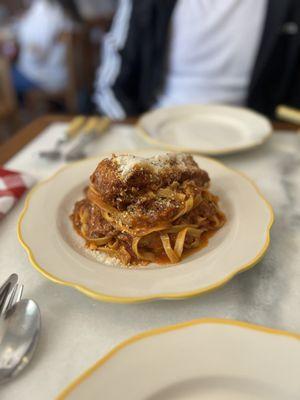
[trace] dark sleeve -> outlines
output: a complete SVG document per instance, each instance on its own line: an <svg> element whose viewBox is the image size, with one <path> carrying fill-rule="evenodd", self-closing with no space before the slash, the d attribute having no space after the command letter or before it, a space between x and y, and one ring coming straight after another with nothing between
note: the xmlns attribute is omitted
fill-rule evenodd
<svg viewBox="0 0 300 400"><path fill-rule="evenodd" d="M139 113L139 107L137 103L137 96L139 81L139 59L140 33L139 22L137 12L137 5L140 0L120 0L119 6L114 19L111 30L106 36L104 41L102 55L102 63L97 74L96 85L96 89L94 99L99 111L115 119L121 119L127 116Z"/></svg>
<svg viewBox="0 0 300 400"><path fill-rule="evenodd" d="M287 81L286 88L282 102L288 105L293 107L300 108L300 4L299 0L293 0L291 3L291 7L289 15L288 21L293 21L286 24L292 31L290 37L291 45L291 49L289 57L285 57L285 61L288 67L288 72L286 73L287 77Z"/></svg>
<svg viewBox="0 0 300 400"><path fill-rule="evenodd" d="M262 47L257 60L257 64L261 63L264 59L260 73L255 80L255 84L250 87L247 105L252 108L274 119L277 106L281 104L285 104L294 107L300 107L300 4L299 0L287 0L284 3L277 0L269 3L269 7L271 6L272 14L267 21L268 35L265 32L268 42L272 44L269 50Z"/></svg>
<svg viewBox="0 0 300 400"><path fill-rule="evenodd" d="M287 87L286 93L285 94L285 98L281 102L292 107L299 108L300 108L300 44L298 47L298 55L296 58L297 61L291 65L290 76L289 84Z"/></svg>

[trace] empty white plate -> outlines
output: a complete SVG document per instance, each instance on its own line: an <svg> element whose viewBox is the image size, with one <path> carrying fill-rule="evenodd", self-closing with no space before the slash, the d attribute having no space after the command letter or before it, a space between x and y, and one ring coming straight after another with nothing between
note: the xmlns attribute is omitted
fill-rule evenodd
<svg viewBox="0 0 300 400"><path fill-rule="evenodd" d="M215 319L204 319L162 328L141 334L119 345L87 371L71 385L59 396L58 400L80 400L84 399L95 400L101 399L110 400L128 399L133 400L284 400L299 400L300 386L299 372L300 368L300 335L292 334L241 322Z"/></svg>
<svg viewBox="0 0 300 400"><path fill-rule="evenodd" d="M167 150L182 151L212 155L218 155L246 150L259 145L266 141L272 132L272 127L268 119L261 115L248 109L239 107L215 105L189 105L158 109L147 113L142 116L137 125L137 130L146 141Z"/></svg>

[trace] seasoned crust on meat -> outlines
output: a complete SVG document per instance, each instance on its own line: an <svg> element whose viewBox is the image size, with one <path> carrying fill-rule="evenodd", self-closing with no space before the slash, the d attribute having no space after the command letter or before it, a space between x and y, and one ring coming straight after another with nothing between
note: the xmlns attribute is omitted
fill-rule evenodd
<svg viewBox="0 0 300 400"><path fill-rule="evenodd" d="M165 154L167 155L153 157L147 159L130 155L122 155L118 156L114 155L109 159L107 158L101 161L95 171L90 178L92 184L103 201L120 210L123 210L136 201L143 193L156 192L160 189L168 186L175 182L180 184L188 180L193 181L196 186L204 188L208 186L209 182L209 177L206 171L199 168L197 164L190 155L180 154Z"/></svg>

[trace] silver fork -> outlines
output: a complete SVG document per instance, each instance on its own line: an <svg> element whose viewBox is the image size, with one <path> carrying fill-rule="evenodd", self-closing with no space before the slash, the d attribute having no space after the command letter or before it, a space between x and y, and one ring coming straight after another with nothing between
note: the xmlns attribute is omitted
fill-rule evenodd
<svg viewBox="0 0 300 400"><path fill-rule="evenodd" d="M39 157L47 159L51 161L55 161L61 158L62 156L62 146L71 141L78 135L86 123L87 119L87 118L81 115L80 116L74 117L70 124L69 125L65 133L65 137L61 139L58 139L56 143L55 144L53 149L49 150L40 151L39 153Z"/></svg>
<svg viewBox="0 0 300 400"><path fill-rule="evenodd" d="M3 307L7 297L11 292L11 291L18 281L18 276L17 274L13 274L8 277L8 278L2 285L0 288L0 314L1 316L1 311Z"/></svg>
<svg viewBox="0 0 300 400"><path fill-rule="evenodd" d="M5 316L8 311L17 303L21 300L24 286L22 285L24 284L16 284L13 289L10 293L6 298L2 310L1 308L1 312L0 316Z"/></svg>
<svg viewBox="0 0 300 400"><path fill-rule="evenodd" d="M102 134L107 131L111 124L111 120L107 117L90 117L87 123L84 127L80 135L78 135L78 140L71 149L68 150L64 157L66 161L74 161L82 159L87 156L85 152L85 147L89 144L96 138Z"/></svg>
<svg viewBox="0 0 300 400"><path fill-rule="evenodd" d="M0 316L5 316L5 315L11 307L13 307L16 303L20 301L22 296L23 290L23 285L18 283L18 275L16 274L12 274L1 287L0 290Z"/></svg>

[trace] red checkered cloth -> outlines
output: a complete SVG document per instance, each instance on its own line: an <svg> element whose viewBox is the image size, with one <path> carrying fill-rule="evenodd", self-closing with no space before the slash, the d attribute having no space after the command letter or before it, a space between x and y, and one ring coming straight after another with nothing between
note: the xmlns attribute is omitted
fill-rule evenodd
<svg viewBox="0 0 300 400"><path fill-rule="evenodd" d="M0 220L4 217L15 204L19 200L26 190L30 188L34 184L35 180L31 176L15 171L7 170L0 167Z"/></svg>

